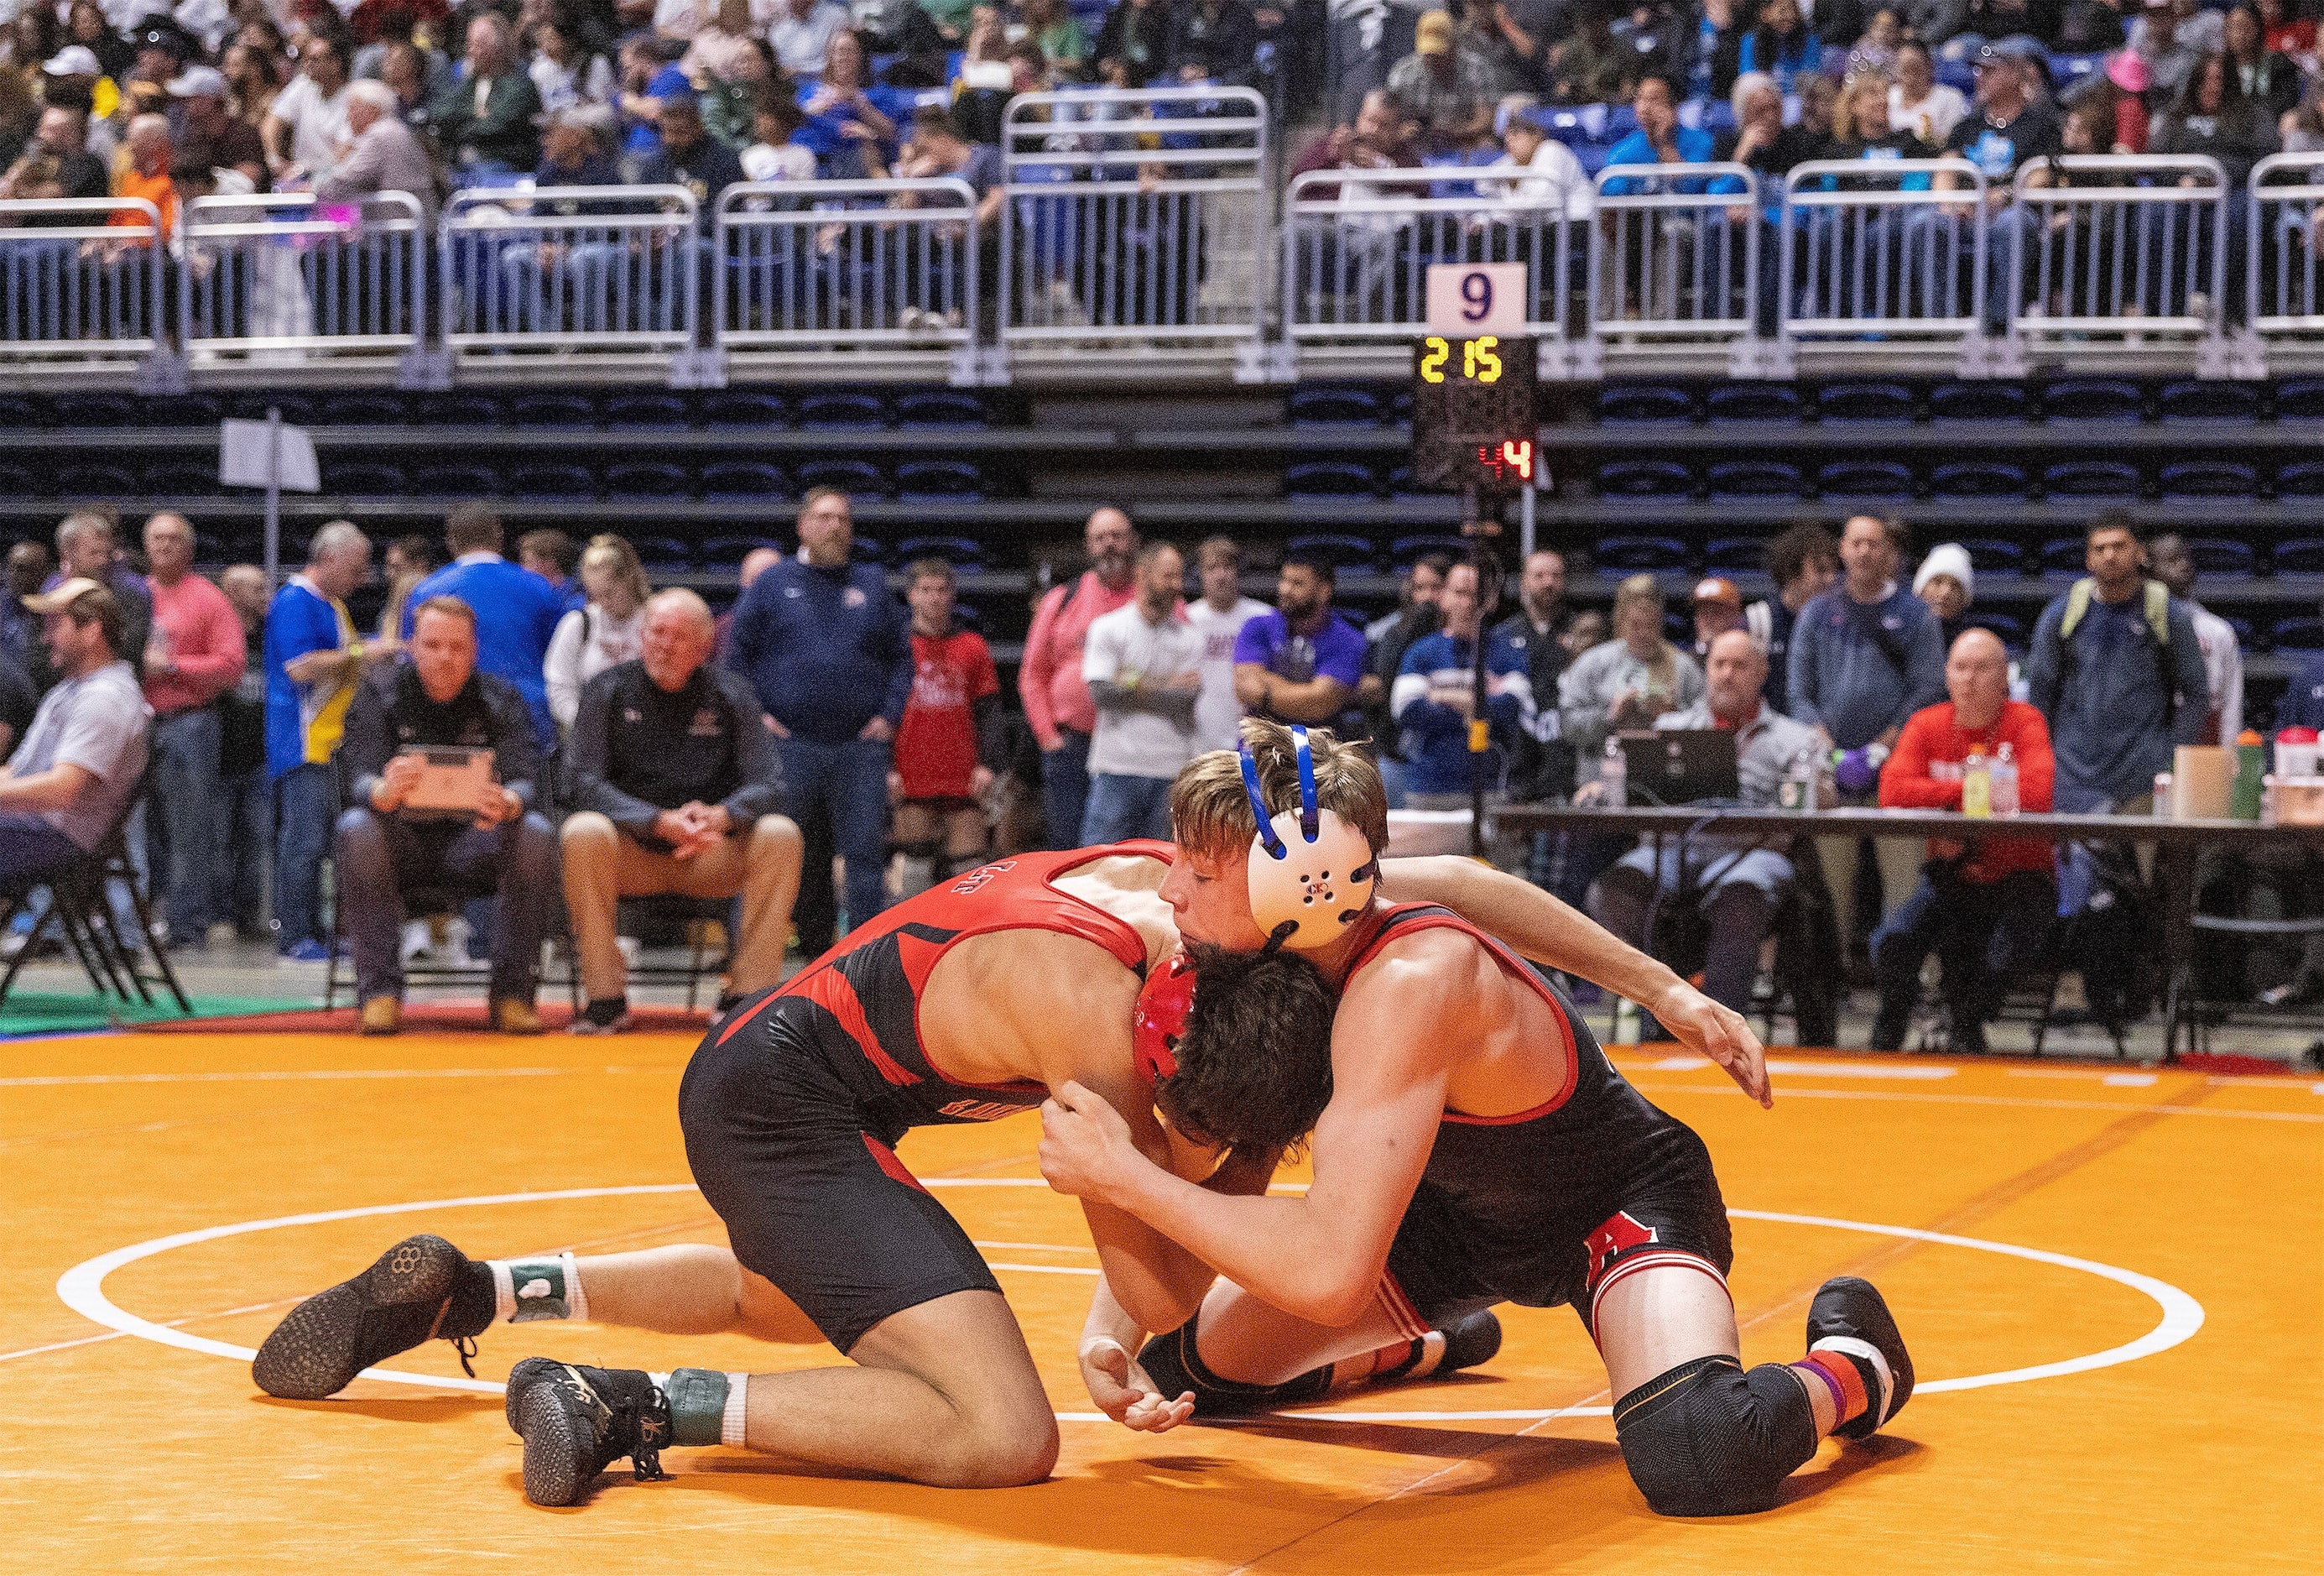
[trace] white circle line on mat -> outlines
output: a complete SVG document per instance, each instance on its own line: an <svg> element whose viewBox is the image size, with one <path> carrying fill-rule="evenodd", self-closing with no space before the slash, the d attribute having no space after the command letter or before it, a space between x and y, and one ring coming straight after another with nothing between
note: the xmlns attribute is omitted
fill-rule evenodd
<svg viewBox="0 0 2324 1576"><path fill-rule="evenodd" d="M117 1248L77 1264L59 1277L55 1291L67 1306L100 1326L168 1346L245 1362L256 1351L143 1319L118 1307L104 1293L103 1282L117 1268L173 1249L260 1231L383 1216L596 1198L695 1192L691 1182L514 1192L318 1211L193 1229ZM2126 1269L2043 1249L1911 1228L1794 1213L1729 1210L1733 1219L1842 1230L1996 1254L2089 1274L2139 1292L2158 1304L2163 1318L2143 1336L2112 1348L2058 1361L1980 1375L1923 1381L1919 1395L1962 1391L2096 1371L2158 1354L2190 1340L2204 1324L2205 1311L2192 1296L2168 1283ZM1610 1406L1522 1410L1308 1412L1290 1415L1352 1423L1546 1420L1552 1418L1610 1415ZM426 1387L501 1394L500 1383L461 1377L439 1377L377 1367L363 1370L365 1378ZM1043 1187L1039 1178L924 1178L930 1187ZM1065 1422L1103 1422L1102 1413L1059 1413ZM996 1265L995 1268L1055 1273L1050 1266Z"/></svg>

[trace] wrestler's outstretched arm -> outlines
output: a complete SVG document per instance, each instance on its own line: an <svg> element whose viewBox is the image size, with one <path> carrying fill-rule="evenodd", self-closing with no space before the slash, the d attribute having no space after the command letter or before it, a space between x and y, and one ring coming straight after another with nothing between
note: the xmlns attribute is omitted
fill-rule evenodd
<svg viewBox="0 0 2324 1576"><path fill-rule="evenodd" d="M1724 1068L1744 1091L1767 1108L1773 1101L1763 1047L1744 1016L1711 999L1661 962L1615 937L1589 917L1531 884L1469 858L1450 856L1382 860L1381 893L1392 901L1429 901L1452 909L1531 960L1587 980L1641 1005L1688 1047Z"/></svg>

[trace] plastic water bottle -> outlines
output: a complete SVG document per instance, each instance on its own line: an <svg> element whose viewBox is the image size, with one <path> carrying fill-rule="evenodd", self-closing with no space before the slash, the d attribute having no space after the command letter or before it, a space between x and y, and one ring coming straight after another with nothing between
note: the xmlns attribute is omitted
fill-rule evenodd
<svg viewBox="0 0 2324 1576"><path fill-rule="evenodd" d="M1962 811L1966 817L1980 819L1989 817L1993 812L1991 794L1991 774L1987 758L1981 747L1972 750L1964 765L1962 785Z"/></svg>
<svg viewBox="0 0 2324 1576"><path fill-rule="evenodd" d="M1812 813L1816 808L1816 793L1819 772L1819 752L1812 747L1803 749L1792 759L1778 792L1778 807L1789 811Z"/></svg>
<svg viewBox="0 0 2324 1576"><path fill-rule="evenodd" d="M1609 808L1627 808L1627 758L1622 749L1618 737L1609 736L1599 777L1604 791L1604 803Z"/></svg>
<svg viewBox="0 0 2324 1576"><path fill-rule="evenodd" d="M1998 747L1997 754L1988 769L1991 813L1997 816L2014 816L2020 812L2018 788L2018 768L2010 745L2005 741Z"/></svg>

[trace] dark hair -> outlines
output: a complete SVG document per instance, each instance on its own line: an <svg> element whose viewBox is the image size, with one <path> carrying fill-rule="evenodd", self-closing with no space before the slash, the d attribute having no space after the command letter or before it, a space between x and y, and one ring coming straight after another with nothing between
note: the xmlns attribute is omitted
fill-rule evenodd
<svg viewBox="0 0 2324 1576"><path fill-rule="evenodd" d="M1436 574L1441 581L1446 577L1455 561L1449 554L1442 552L1428 552L1416 559L1409 567L1414 570L1426 569Z"/></svg>
<svg viewBox="0 0 2324 1576"><path fill-rule="evenodd" d="M1811 522L1802 522L1786 530L1770 541L1766 551L1767 570L1778 589L1796 582L1811 564L1820 561L1838 564L1838 542L1823 525Z"/></svg>
<svg viewBox="0 0 2324 1576"><path fill-rule="evenodd" d="M180 185L216 185L216 169L207 158L189 158L181 154L173 161L170 172L171 182Z"/></svg>
<svg viewBox="0 0 2324 1576"><path fill-rule="evenodd" d="M1336 586L1336 567L1328 552L1313 549L1294 549L1285 554L1281 563L1284 568L1305 568L1314 574L1328 586Z"/></svg>
<svg viewBox="0 0 2324 1576"><path fill-rule="evenodd" d="M959 121L949 110L940 106L922 106L915 110L912 118L912 127L915 134L938 134L957 141L967 141Z"/></svg>
<svg viewBox="0 0 2324 1576"><path fill-rule="evenodd" d="M1910 557L1913 548L1913 534L1911 527L1900 515L1889 515L1880 518L1879 524L1890 548L1901 558Z"/></svg>
<svg viewBox="0 0 2324 1576"><path fill-rule="evenodd" d="M411 533L397 538L391 545L392 550L400 552L408 561L423 573L432 569L435 563L434 543L422 534Z"/></svg>
<svg viewBox="0 0 2324 1576"><path fill-rule="evenodd" d="M2147 542L2147 536L2136 519L2126 511L2117 508L2103 510L2091 518L2086 526L2085 543L2101 532L2117 530L2126 532L2135 542L2143 546Z"/></svg>
<svg viewBox="0 0 2324 1576"><path fill-rule="evenodd" d="M99 625L109 651L116 657L124 656L126 631L125 616L119 601L109 589L100 587L81 592L60 611L76 626L85 626L92 622Z"/></svg>
<svg viewBox="0 0 2324 1576"><path fill-rule="evenodd" d="M2206 72L2213 64L2218 65L2221 72L2219 111L2223 114L2239 108L2244 98L2240 77L2235 64L2221 51L2213 51L2200 57L2180 88L2172 101L2171 113L2181 119L2203 114L2200 101L2200 87Z"/></svg>
<svg viewBox="0 0 2324 1576"><path fill-rule="evenodd" d="M1648 84L1658 84L1663 89L1666 97L1674 107L1683 101L1683 97L1674 79L1665 73L1649 71L1641 75L1633 88L1631 96L1634 100Z"/></svg>
<svg viewBox="0 0 2324 1576"><path fill-rule="evenodd" d="M1174 1049L1177 1071L1156 1084L1157 1108L1182 1134L1213 1145L1255 1153L1296 1147L1306 1137L1330 1099L1332 1085L1330 1046L1334 999L1320 971L1305 956L1279 950L1236 953L1205 943L1188 943L1197 984L1184 1030Z"/></svg>
<svg viewBox="0 0 2324 1576"><path fill-rule="evenodd" d="M555 564L561 578L571 579L580 561L580 549L566 533L553 528L541 528L528 533L518 540L519 556L531 554L550 559Z"/></svg>
<svg viewBox="0 0 2324 1576"><path fill-rule="evenodd" d="M504 541L501 521L495 512L482 503L472 502L458 505L447 514L445 533L446 543L455 556L475 551L501 552Z"/></svg>

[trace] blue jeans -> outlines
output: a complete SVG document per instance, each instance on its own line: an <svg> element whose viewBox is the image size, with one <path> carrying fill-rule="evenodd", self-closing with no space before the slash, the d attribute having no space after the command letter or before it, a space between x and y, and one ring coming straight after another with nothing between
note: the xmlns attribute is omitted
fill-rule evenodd
<svg viewBox="0 0 2324 1576"><path fill-rule="evenodd" d="M17 887L36 885L44 876L83 856L85 851L39 813L21 811L0 811L0 887Z"/></svg>
<svg viewBox="0 0 2324 1576"><path fill-rule="evenodd" d="M890 747L886 742L860 739L824 745L794 737L777 740L790 802L789 813L799 826L805 846L801 886L793 913L801 949L811 959L828 950L841 933L832 873L835 856L846 859L846 916L850 929L870 921L887 906L885 878Z"/></svg>
<svg viewBox="0 0 2324 1576"><path fill-rule="evenodd" d="M1042 753L1042 787L1046 831L1050 848L1063 849L1077 847L1084 820L1090 784L1087 768L1091 735L1068 728L1060 728L1060 747Z"/></svg>
<svg viewBox="0 0 2324 1576"><path fill-rule="evenodd" d="M1139 838L1171 839L1170 793L1173 779L1102 773L1092 776L1080 837L1081 846L1098 846Z"/></svg>
<svg viewBox="0 0 2324 1576"><path fill-rule="evenodd" d="M327 936L321 913L320 870L329 843L336 810L336 784L331 765L313 763L294 768L276 780L276 885L275 914L278 946L287 949L304 940L322 943Z"/></svg>
<svg viewBox="0 0 2324 1576"><path fill-rule="evenodd" d="M216 904L217 866L227 842L218 766L221 738L221 720L215 707L204 706L174 712L157 718L152 728L153 783L152 811L161 822L168 852L163 907L172 938L198 941L211 922L225 913Z"/></svg>
<svg viewBox="0 0 2324 1576"><path fill-rule="evenodd" d="M540 942L549 894L556 881L556 835L543 817L534 812L485 830L466 822L415 822L358 805L337 819L342 923L351 943L359 999L401 995L403 984L400 941L406 913L402 893L419 888L467 895L491 893L499 898L494 919L490 994L493 1000L533 1001L538 983Z"/></svg>
<svg viewBox="0 0 2324 1576"><path fill-rule="evenodd" d="M1990 335L2007 332L2019 307L2017 265L2024 246L2040 224L2026 206L2013 201L2009 206L1988 213L1985 252L1986 272L1985 328ZM1957 230L1959 246L1965 255L1975 246L1973 227L1966 221L1954 226L1935 205L1913 208L1905 221L1904 234L1905 251L1914 258L1935 255L1932 248L1951 230Z"/></svg>

